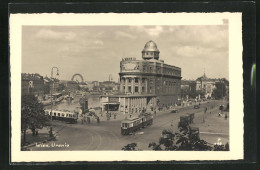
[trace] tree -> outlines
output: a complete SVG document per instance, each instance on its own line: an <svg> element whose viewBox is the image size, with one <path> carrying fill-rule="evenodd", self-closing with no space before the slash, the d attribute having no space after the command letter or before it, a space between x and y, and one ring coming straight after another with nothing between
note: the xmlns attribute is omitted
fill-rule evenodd
<svg viewBox="0 0 260 170"><path fill-rule="evenodd" d="M128 144L122 148L122 150L127 151L131 151L138 150L136 149L137 145L136 143L131 143L129 144Z"/></svg>
<svg viewBox="0 0 260 170"><path fill-rule="evenodd" d="M183 87L185 88L181 88L181 96L182 98L186 98L187 95L191 95L190 94L188 86L187 88Z"/></svg>
<svg viewBox="0 0 260 170"><path fill-rule="evenodd" d="M174 151L180 150L184 150L189 151L187 150L198 151L203 151L212 150L212 148L206 141L202 140L197 137L192 136L191 133L189 126L188 128L181 128L180 127L179 132L173 133L172 130L163 130L162 133L162 137L159 138L159 142L158 144L154 142L150 143L148 147L152 147L153 150L176 150Z"/></svg>
<svg viewBox="0 0 260 170"><path fill-rule="evenodd" d="M21 130L23 131L24 135L24 145L26 142L26 133L27 129L33 130L32 131L34 136L35 134L35 130L37 129L41 129L45 126L49 125L49 120L43 109L43 106L34 95L30 94L28 95L24 95L22 96L21 111Z"/></svg>
<svg viewBox="0 0 260 170"><path fill-rule="evenodd" d="M51 84L47 83L45 84L44 85L44 94L49 94L50 92L50 85Z"/></svg>
<svg viewBox="0 0 260 170"><path fill-rule="evenodd" d="M197 90L196 93L196 97L200 95L201 98L204 98L205 96L205 90Z"/></svg>
<svg viewBox="0 0 260 170"><path fill-rule="evenodd" d="M62 83L58 85L57 90L58 91L66 90L65 89L65 84Z"/></svg>
<svg viewBox="0 0 260 170"><path fill-rule="evenodd" d="M215 85L216 87L213 91L212 95L215 99L219 99L223 98L226 94L226 86L224 82L216 82Z"/></svg>

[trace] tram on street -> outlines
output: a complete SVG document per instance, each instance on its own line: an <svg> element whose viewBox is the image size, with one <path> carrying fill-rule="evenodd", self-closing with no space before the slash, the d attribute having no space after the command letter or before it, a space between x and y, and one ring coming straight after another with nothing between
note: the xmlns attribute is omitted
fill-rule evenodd
<svg viewBox="0 0 260 170"><path fill-rule="evenodd" d="M128 120L123 120L121 123L121 134L124 135L128 135L133 133L141 129L142 128L144 128L150 125L152 125L153 121L153 117L152 114L148 113L143 113L145 114L140 114L140 116L136 118L126 119Z"/></svg>
<svg viewBox="0 0 260 170"><path fill-rule="evenodd" d="M45 114L49 116L50 118L52 115L52 120L58 120L67 122L72 123L76 123L78 118L78 113L64 110L65 111L56 110L52 110L53 115L52 113L51 115L51 111L50 109L46 109L45 112Z"/></svg>

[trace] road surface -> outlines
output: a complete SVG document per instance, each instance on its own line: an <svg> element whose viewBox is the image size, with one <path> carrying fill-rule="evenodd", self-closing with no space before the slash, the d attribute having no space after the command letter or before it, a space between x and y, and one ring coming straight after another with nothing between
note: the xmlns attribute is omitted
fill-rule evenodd
<svg viewBox="0 0 260 170"><path fill-rule="evenodd" d="M193 106L183 108L182 107L178 113L170 113L170 111L158 112L154 119L153 125L140 130L133 135L122 136L120 132L120 124L121 120L105 121L101 121L100 123L94 122L90 124L83 124L79 123L75 124L67 124L59 121L53 122L54 130L57 134L56 141L51 141L43 145L39 144L29 149L34 151L39 150L108 150L121 150L124 146L133 142L137 143L138 149L145 150L151 150L148 146L150 142L158 142L161 135L162 130L167 129L177 130L180 115L183 115L187 113L195 113L194 124L190 125L200 127L200 138L212 143L217 142L217 138L221 138L223 143L229 142L229 119L225 120L224 117L218 117L218 107L212 108L210 107L214 105L216 106L225 102L215 101L217 102L201 104L200 109L194 109ZM204 110L207 105L208 111L204 115ZM173 126L170 125L173 119ZM205 121L203 123L203 116Z"/></svg>

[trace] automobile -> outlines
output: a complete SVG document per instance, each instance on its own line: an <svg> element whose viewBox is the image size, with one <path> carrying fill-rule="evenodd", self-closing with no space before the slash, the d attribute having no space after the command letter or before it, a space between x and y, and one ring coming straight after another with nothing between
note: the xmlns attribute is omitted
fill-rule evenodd
<svg viewBox="0 0 260 170"><path fill-rule="evenodd" d="M194 109L199 109L201 107L198 105L194 105Z"/></svg>
<svg viewBox="0 0 260 170"><path fill-rule="evenodd" d="M180 120L178 124L178 128L183 127L181 128L186 128L189 124L189 116L180 116Z"/></svg>
<svg viewBox="0 0 260 170"><path fill-rule="evenodd" d="M176 109L173 109L172 108L171 113L177 113L180 112Z"/></svg>

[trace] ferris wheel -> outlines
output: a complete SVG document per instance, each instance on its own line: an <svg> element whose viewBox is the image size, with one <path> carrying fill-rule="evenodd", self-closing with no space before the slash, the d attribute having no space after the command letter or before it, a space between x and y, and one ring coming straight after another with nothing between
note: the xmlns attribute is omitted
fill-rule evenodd
<svg viewBox="0 0 260 170"><path fill-rule="evenodd" d="M73 81L83 82L82 83L84 82L83 76L81 74L77 73L73 75L71 79ZM78 80L79 78L80 80L81 81Z"/></svg>

